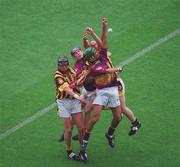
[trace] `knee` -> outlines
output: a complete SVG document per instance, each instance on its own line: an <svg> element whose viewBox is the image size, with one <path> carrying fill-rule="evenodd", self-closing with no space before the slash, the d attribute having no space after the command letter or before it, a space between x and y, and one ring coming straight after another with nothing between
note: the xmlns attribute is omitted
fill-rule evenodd
<svg viewBox="0 0 180 167"><path fill-rule="evenodd" d="M72 133L72 128L67 128L66 127L65 132L67 135L71 135Z"/></svg>

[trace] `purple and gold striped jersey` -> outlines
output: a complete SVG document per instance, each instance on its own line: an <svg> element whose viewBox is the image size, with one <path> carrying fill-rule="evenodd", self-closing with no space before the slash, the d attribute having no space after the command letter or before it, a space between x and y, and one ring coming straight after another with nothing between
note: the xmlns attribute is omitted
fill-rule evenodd
<svg viewBox="0 0 180 167"><path fill-rule="evenodd" d="M70 87L70 84L76 80L76 75L75 71L71 68L70 67L67 73L63 73L59 71L56 71L54 76L54 80L56 85L56 99L61 99L65 98L72 99L75 98L71 96L64 91L64 90L66 87ZM79 91L78 87L74 87L76 88L73 88L73 90L76 94L80 94L80 89Z"/></svg>
<svg viewBox="0 0 180 167"><path fill-rule="evenodd" d="M105 69L110 68L112 68L113 67L112 63L110 59L107 55L107 49L101 49L100 53L99 51L100 56L99 60L94 64L90 66L91 75L94 76L95 80L95 87L98 89L107 88L105 87L119 86L119 82L117 80L117 74L115 73L107 73L106 74Z"/></svg>
<svg viewBox="0 0 180 167"><path fill-rule="evenodd" d="M74 65L74 69L77 74L78 77L82 74L84 70L88 70L88 64L87 66L86 61L76 61L76 63ZM86 77L86 79L83 84L84 88L89 91L93 91L97 88L94 86L95 81L94 77L93 77L89 75Z"/></svg>
<svg viewBox="0 0 180 167"><path fill-rule="evenodd" d="M118 86L118 90L119 96L123 95L124 91L123 93L123 88L122 84L119 79L118 79L117 79L119 84ZM108 56L108 61L110 62L112 69L114 67L112 62L110 58L110 56ZM117 72L113 73L117 76L115 77L119 78L118 73Z"/></svg>
<svg viewBox="0 0 180 167"><path fill-rule="evenodd" d="M85 60L83 59L79 61L77 61L75 62L74 67L73 67L77 75L79 75L83 72L82 71L87 69L88 67L88 65L87 65Z"/></svg>

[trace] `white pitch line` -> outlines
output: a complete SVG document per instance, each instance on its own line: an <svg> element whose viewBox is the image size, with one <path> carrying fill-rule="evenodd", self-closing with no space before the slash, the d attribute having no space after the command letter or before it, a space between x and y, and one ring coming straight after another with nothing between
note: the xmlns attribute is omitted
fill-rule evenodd
<svg viewBox="0 0 180 167"><path fill-rule="evenodd" d="M120 65L124 66L143 56L147 53L149 52L163 43L176 36L180 33L180 28L178 28L178 29L171 33L161 38L157 41L153 43L147 47L140 51L135 53L135 54L131 56L126 60L120 63Z"/></svg>
<svg viewBox="0 0 180 167"><path fill-rule="evenodd" d="M124 66L130 63L143 56L147 53L149 52L160 45L161 44L167 41L176 36L180 33L180 28L178 28L178 29L165 36L161 38L157 41L153 43L147 47L131 56L126 60L120 63L120 65ZM54 108L56 105L57 104L53 103L52 104L45 108L39 111L35 114L30 117L29 117L20 123L18 124L14 127L9 129L3 133L0 134L0 140L5 138L11 134L15 132L19 129L34 121L35 120L44 115Z"/></svg>
<svg viewBox="0 0 180 167"><path fill-rule="evenodd" d="M47 113L57 105L54 103L45 108L39 111L30 117L29 117L22 122L18 124L14 127L9 129L3 133L1 134L0 135L0 140L3 139L16 131L21 128L37 119L42 116L46 114Z"/></svg>

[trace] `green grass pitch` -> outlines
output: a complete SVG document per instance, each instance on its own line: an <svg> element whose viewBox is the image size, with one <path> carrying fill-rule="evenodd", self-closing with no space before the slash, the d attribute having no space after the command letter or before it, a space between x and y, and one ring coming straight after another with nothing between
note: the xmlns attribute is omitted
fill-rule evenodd
<svg viewBox="0 0 180 167"><path fill-rule="evenodd" d="M180 0L114 0L110 1L106 0L75 0L0 0L0 119L0 135L41 110L47 107L54 102L55 96L55 88L53 80L53 74L56 69L56 60L59 55L66 54L70 59L72 65L73 61L70 55L71 48L77 46L82 46L82 34L86 26L92 26L99 35L101 32L101 18L104 16L108 17L109 25L114 31L108 35L108 47L112 54L112 58L115 65L119 64L126 59L157 41L161 38L180 28ZM138 59L126 65L123 72L122 77L126 85L126 100L128 105L134 112L142 123L142 127L137 135L130 137L127 134L130 127L130 123L125 116L116 131L116 147L112 150L107 144L104 135L111 120L111 112L107 111L103 112L100 120L96 125L93 130L88 147L88 153L90 162L87 166L98 167L108 167L112 166L125 167L180 167L180 144L179 140L180 136L180 105L179 101L180 97L180 36L178 33L176 36L156 47ZM48 113L28 124L22 128L0 140L0 167L67 167L84 166L85 164L69 161L65 155L65 147L64 143L58 143L56 139L60 135L63 130L63 126L56 114L56 109L52 109ZM76 152L78 149L78 143L73 141L73 147Z"/></svg>

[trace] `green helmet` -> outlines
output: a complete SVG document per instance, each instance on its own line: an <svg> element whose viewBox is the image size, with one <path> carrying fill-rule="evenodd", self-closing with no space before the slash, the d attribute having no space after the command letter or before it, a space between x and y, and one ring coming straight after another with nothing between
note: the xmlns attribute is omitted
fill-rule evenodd
<svg viewBox="0 0 180 167"><path fill-rule="evenodd" d="M84 54L85 60L89 61L95 54L96 53L96 49L91 47L89 48L87 48L84 52Z"/></svg>

